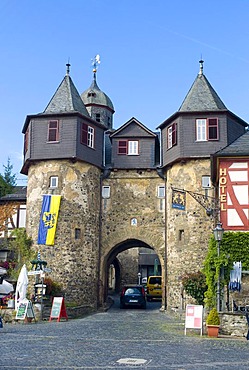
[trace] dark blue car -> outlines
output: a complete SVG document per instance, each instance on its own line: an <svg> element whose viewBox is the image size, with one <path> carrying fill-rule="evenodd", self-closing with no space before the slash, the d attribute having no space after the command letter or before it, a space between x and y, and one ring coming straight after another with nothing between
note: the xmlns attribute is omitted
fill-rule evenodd
<svg viewBox="0 0 249 370"><path fill-rule="evenodd" d="M141 285L127 285L123 287L123 288L120 295L120 307L121 309L129 306L134 307L139 307L145 309L146 307L146 296L144 287Z"/></svg>

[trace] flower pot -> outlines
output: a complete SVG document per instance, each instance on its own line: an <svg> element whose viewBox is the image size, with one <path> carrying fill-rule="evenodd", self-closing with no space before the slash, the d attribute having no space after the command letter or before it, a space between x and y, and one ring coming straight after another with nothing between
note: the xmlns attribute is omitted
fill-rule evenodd
<svg viewBox="0 0 249 370"><path fill-rule="evenodd" d="M207 332L209 337L218 337L219 329L219 325L207 325Z"/></svg>

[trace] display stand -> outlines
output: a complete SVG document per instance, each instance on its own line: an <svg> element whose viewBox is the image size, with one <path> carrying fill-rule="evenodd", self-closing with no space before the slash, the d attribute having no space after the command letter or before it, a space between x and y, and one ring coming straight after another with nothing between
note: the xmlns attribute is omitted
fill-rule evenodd
<svg viewBox="0 0 249 370"><path fill-rule="evenodd" d="M201 305L194 305L188 304L186 307L185 327L185 334L186 336L187 329L198 329L200 330L200 334L202 337L203 327L203 306Z"/></svg>
<svg viewBox="0 0 249 370"><path fill-rule="evenodd" d="M68 320L68 316L67 316L65 304L64 299L63 297L54 297L50 315L50 317L49 321L52 321L52 319L57 319L57 323L58 322L63 318L67 320Z"/></svg>
<svg viewBox="0 0 249 370"><path fill-rule="evenodd" d="M32 321L33 318L35 321L35 317L33 307L31 301L27 300L24 300L19 303L19 304L16 315L16 320L25 320L26 318L30 320L27 321Z"/></svg>

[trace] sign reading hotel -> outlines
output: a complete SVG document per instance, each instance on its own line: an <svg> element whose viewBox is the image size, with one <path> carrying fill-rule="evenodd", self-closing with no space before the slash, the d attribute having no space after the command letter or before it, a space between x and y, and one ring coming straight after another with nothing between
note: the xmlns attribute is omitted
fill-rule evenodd
<svg viewBox="0 0 249 370"><path fill-rule="evenodd" d="M237 160L235 159L231 160L221 159L219 165L219 189L220 211L220 217L223 227L230 230L249 230L249 160Z"/></svg>

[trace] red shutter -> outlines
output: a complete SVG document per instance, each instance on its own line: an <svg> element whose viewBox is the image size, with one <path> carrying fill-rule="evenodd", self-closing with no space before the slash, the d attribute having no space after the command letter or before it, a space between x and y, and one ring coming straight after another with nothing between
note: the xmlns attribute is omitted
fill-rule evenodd
<svg viewBox="0 0 249 370"><path fill-rule="evenodd" d="M177 123L174 123L172 126L172 146L177 144Z"/></svg>
<svg viewBox="0 0 249 370"><path fill-rule="evenodd" d="M81 138L81 143L85 145L89 144L88 143L88 125L84 123L82 123Z"/></svg>
<svg viewBox="0 0 249 370"><path fill-rule="evenodd" d="M122 155L126 155L128 151L127 150L128 146L127 144L129 143L125 140L121 140L119 141L118 142L118 154Z"/></svg>
<svg viewBox="0 0 249 370"><path fill-rule="evenodd" d="M209 118L208 121L208 140L217 140L219 139L218 130L218 118Z"/></svg>

